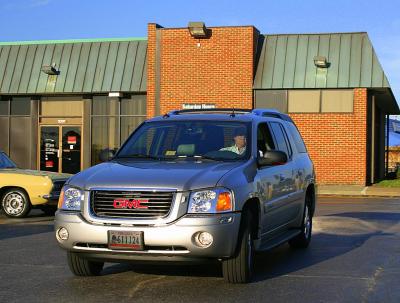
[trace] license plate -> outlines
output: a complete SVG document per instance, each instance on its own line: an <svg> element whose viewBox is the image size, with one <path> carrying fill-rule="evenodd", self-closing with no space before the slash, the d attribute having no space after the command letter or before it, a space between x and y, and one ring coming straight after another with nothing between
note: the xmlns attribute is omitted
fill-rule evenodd
<svg viewBox="0 0 400 303"><path fill-rule="evenodd" d="M144 250L143 239L143 231L108 231L108 245L109 249L122 250Z"/></svg>

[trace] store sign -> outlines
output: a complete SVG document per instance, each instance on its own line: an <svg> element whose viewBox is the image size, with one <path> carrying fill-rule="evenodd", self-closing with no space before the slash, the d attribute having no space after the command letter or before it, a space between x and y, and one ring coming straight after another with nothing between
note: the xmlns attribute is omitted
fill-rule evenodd
<svg viewBox="0 0 400 303"><path fill-rule="evenodd" d="M186 103L182 105L183 110L184 109L212 109L216 108L215 104L198 104L190 103Z"/></svg>
<svg viewBox="0 0 400 303"><path fill-rule="evenodd" d="M75 136L68 136L67 139L67 143L70 144L76 144L77 140L77 137Z"/></svg>

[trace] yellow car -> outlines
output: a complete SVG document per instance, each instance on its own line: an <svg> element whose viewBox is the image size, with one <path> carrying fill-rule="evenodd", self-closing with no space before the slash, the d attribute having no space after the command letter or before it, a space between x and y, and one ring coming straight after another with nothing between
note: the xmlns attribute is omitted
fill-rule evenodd
<svg viewBox="0 0 400 303"><path fill-rule="evenodd" d="M60 192L63 185L71 175L61 174L34 170L18 169L16 165L4 152L0 151L0 198L1 206L6 216L16 218L25 217L32 208L38 208L49 214L55 211Z"/></svg>

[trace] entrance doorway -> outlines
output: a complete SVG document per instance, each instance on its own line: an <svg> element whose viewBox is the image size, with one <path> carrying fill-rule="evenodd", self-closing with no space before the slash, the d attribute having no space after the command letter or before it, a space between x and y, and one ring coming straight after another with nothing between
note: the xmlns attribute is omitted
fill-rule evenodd
<svg viewBox="0 0 400 303"><path fill-rule="evenodd" d="M49 126L40 126L40 147L39 164L40 170L64 173L75 174L81 171L81 157L82 153L81 146L81 126L61 125L63 126Z"/></svg>

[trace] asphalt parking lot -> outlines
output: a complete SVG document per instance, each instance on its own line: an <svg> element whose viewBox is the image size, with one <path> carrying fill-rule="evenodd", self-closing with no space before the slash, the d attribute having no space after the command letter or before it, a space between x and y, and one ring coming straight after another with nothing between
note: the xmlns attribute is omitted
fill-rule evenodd
<svg viewBox="0 0 400 303"><path fill-rule="evenodd" d="M304 251L291 250L288 245L283 245L267 253L256 255L256 276L254 282L246 285L232 285L224 283L218 264L187 266L168 265L164 266L142 266L130 264L107 264L102 276L91 278L78 278L73 276L68 269L65 252L58 248L53 231L53 218L44 216L40 211L33 211L28 219L10 220L0 213L0 302L117 302L300 302L400 302L400 290L398 286L400 279L400 199L354 198L320 198L314 224L313 240L310 247Z"/></svg>

